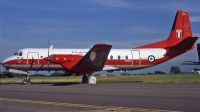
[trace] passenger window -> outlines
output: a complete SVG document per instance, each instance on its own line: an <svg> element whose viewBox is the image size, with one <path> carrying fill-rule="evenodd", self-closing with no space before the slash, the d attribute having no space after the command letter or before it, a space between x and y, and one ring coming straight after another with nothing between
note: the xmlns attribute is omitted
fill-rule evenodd
<svg viewBox="0 0 200 112"><path fill-rule="evenodd" d="M113 59L113 56L111 54L110 59Z"/></svg>
<svg viewBox="0 0 200 112"><path fill-rule="evenodd" d="M128 57L128 56L126 55L125 57L127 61Z"/></svg>
<svg viewBox="0 0 200 112"><path fill-rule="evenodd" d="M119 60L121 58L119 54L118 57Z"/></svg>

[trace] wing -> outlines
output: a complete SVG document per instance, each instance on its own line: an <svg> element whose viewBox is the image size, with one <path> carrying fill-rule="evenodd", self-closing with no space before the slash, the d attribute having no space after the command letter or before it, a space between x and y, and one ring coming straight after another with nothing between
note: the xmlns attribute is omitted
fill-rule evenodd
<svg viewBox="0 0 200 112"><path fill-rule="evenodd" d="M70 62L61 63L61 66L67 70L71 72L77 73L80 74L88 74L92 73L96 71L101 71L103 68L107 59L109 53L112 47L112 45L104 44L95 44L81 59L80 56L72 56L71 60L74 60Z"/></svg>

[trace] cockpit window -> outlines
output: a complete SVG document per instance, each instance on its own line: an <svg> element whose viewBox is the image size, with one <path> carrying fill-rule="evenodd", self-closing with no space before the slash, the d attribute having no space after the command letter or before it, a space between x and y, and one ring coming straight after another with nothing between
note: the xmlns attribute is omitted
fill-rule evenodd
<svg viewBox="0 0 200 112"><path fill-rule="evenodd" d="M17 52L13 54L15 55L13 56L18 56L18 52Z"/></svg>
<svg viewBox="0 0 200 112"><path fill-rule="evenodd" d="M23 52L22 54L22 51L14 53L14 56L22 56Z"/></svg>
<svg viewBox="0 0 200 112"><path fill-rule="evenodd" d="M20 51L19 54L19 56L22 56L22 51Z"/></svg>

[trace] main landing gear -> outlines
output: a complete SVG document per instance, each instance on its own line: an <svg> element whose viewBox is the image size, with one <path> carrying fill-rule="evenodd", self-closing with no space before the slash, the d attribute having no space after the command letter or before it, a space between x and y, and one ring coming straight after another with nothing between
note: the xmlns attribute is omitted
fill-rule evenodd
<svg viewBox="0 0 200 112"><path fill-rule="evenodd" d="M82 79L82 83L95 84L96 84L96 78L91 74L87 75L83 75Z"/></svg>

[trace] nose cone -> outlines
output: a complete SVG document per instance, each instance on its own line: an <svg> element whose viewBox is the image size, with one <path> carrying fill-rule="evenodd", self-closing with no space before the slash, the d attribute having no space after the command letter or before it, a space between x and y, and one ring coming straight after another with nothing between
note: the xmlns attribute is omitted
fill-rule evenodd
<svg viewBox="0 0 200 112"><path fill-rule="evenodd" d="M5 62L7 61L3 60L3 62L0 62L0 66L6 67L5 66Z"/></svg>
<svg viewBox="0 0 200 112"><path fill-rule="evenodd" d="M9 57L4 60L3 61L1 64L5 67L7 63L11 60L12 60L12 57Z"/></svg>
<svg viewBox="0 0 200 112"><path fill-rule="evenodd" d="M1 63L3 67L7 70L9 69L9 62L14 58L11 56L9 57L2 61L4 62Z"/></svg>
<svg viewBox="0 0 200 112"><path fill-rule="evenodd" d="M6 62L6 60L2 60L4 61L0 63L0 64L4 66L4 65Z"/></svg>

